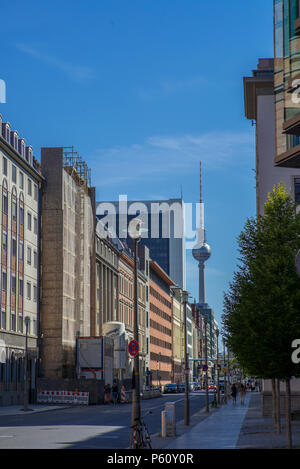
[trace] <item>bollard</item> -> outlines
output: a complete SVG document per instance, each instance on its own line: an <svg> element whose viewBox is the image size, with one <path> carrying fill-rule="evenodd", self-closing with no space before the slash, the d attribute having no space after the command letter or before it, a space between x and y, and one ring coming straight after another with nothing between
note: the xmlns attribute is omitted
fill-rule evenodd
<svg viewBox="0 0 300 469"><path fill-rule="evenodd" d="M173 402L167 402L165 405L165 410L167 414L166 418L167 428L167 436L176 436L176 428L175 409L175 403Z"/></svg>
<svg viewBox="0 0 300 469"><path fill-rule="evenodd" d="M161 414L161 434L162 438L166 438L167 434L167 411L162 411Z"/></svg>

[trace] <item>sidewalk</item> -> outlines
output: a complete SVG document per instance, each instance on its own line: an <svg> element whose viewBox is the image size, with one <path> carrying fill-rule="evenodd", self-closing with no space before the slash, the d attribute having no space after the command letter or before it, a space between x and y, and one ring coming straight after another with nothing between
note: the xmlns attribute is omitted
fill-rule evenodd
<svg viewBox="0 0 300 469"><path fill-rule="evenodd" d="M172 441L168 445L163 448L168 449L235 449L244 420L246 415L250 399L248 395L243 406L240 405L239 401L234 405L231 400L214 411L210 411L210 414L203 420L191 429Z"/></svg>
<svg viewBox="0 0 300 469"><path fill-rule="evenodd" d="M236 405L233 405L231 400L217 409L210 410L208 415L203 408L198 414L192 416L190 427L185 427L181 421L176 428L177 438L168 438L164 439L156 437L153 447L163 449L275 449L286 448L285 418L281 417L281 434L277 436L272 417L263 417L261 410L261 395L258 391L254 393L247 393L244 407L240 405L239 397ZM292 421L292 440L294 449L300 448L300 421Z"/></svg>
<svg viewBox="0 0 300 469"><path fill-rule="evenodd" d="M21 403L20 405L6 406L0 406L0 418L1 420L1 416L18 415L25 415L42 412L68 408L72 407L69 405L46 405L36 404L38 405L32 404L28 404L28 409L25 413L22 409L23 407Z"/></svg>
<svg viewBox="0 0 300 469"><path fill-rule="evenodd" d="M260 393L255 393L250 396L251 398L247 414L242 427L236 447L236 449L286 449L286 437L285 416L281 416L281 433L277 435L272 417L263 417L261 410L261 397ZM296 421L292 421L292 446L295 450L300 448L300 420Z"/></svg>

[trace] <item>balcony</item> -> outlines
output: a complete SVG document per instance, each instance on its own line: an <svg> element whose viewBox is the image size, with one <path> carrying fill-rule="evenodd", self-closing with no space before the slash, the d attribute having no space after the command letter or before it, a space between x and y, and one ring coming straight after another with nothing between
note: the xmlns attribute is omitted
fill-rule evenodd
<svg viewBox="0 0 300 469"><path fill-rule="evenodd" d="M294 168L300 168L300 144L296 146L281 154L276 156L275 159L275 166L281 167Z"/></svg>
<svg viewBox="0 0 300 469"><path fill-rule="evenodd" d="M295 34L299 36L300 34L300 17L298 17L295 21L294 25L295 29Z"/></svg>
<svg viewBox="0 0 300 469"><path fill-rule="evenodd" d="M297 135L295 136L300 136L300 111L297 115L287 120L283 123L283 133L288 134Z"/></svg>

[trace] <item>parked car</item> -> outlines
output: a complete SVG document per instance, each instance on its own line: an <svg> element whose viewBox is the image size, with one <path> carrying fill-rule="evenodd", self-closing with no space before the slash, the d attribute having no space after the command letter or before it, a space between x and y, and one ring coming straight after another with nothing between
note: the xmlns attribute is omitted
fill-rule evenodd
<svg viewBox="0 0 300 469"><path fill-rule="evenodd" d="M216 390L217 388L217 387L214 383L210 383L208 386L208 390Z"/></svg>
<svg viewBox="0 0 300 469"><path fill-rule="evenodd" d="M164 393L176 393L177 391L177 384L175 383L169 383L164 386Z"/></svg>
<svg viewBox="0 0 300 469"><path fill-rule="evenodd" d="M198 382L191 382L190 385L190 390L192 391L196 391L201 389L200 383Z"/></svg>

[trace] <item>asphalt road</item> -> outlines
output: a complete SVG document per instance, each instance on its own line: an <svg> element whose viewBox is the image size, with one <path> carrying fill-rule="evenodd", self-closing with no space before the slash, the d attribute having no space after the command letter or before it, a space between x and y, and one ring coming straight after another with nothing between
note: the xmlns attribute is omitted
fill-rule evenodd
<svg viewBox="0 0 300 469"><path fill-rule="evenodd" d="M54 410L27 415L0 416L0 449L120 449L129 447L131 418L131 404L116 404L118 405L78 407ZM176 422L184 419L184 394L179 394L168 394L158 398L141 401L141 413L147 423L150 433L154 434L160 431L161 423L161 412L165 407L165 402L175 402L176 416ZM190 393L190 415L194 414L205 406L205 392L200 392ZM151 414L146 413L151 410ZM209 398L212 399L212 393Z"/></svg>

